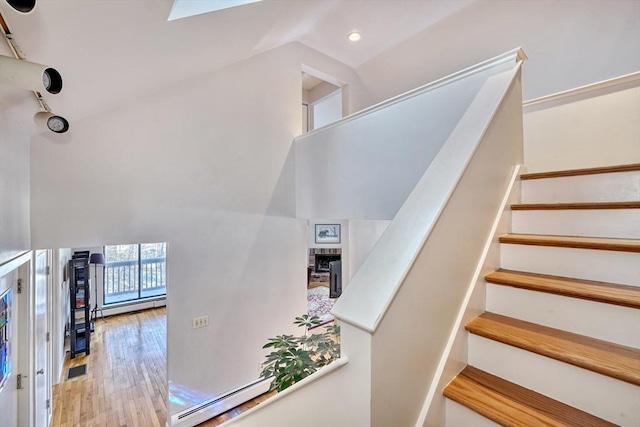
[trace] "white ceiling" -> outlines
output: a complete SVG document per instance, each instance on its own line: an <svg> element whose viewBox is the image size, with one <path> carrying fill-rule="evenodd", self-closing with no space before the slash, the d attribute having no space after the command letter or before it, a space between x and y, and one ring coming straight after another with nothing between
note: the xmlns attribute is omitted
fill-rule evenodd
<svg viewBox="0 0 640 427"><path fill-rule="evenodd" d="M39 0L35 11L28 15L20 15L5 8L3 13L12 32L29 60L58 68L64 78L64 90L58 95L46 95L46 99L53 110L73 121L122 104L145 94L169 89L172 84L225 66L256 54L293 41L298 41L355 68L384 51L470 4L473 0L269 0L168 22L172 1L166 0L124 1L108 0ZM348 41L347 34L354 30L362 32L362 39L356 43ZM7 46L1 46L0 53L8 55ZM7 102L3 86L2 103Z"/></svg>

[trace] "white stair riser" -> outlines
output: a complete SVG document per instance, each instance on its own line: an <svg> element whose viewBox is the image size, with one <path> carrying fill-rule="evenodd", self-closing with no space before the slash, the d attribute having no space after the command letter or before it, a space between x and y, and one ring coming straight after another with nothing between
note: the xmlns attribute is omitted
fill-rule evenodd
<svg viewBox="0 0 640 427"><path fill-rule="evenodd" d="M629 201L640 200L640 172L625 172L579 176L526 180L521 181L522 185L522 203L558 203L581 202Z"/></svg>
<svg viewBox="0 0 640 427"><path fill-rule="evenodd" d="M597 237L622 238L640 239L640 209L607 209L603 210L542 210L512 211L512 232L522 234L534 234Z"/></svg>
<svg viewBox="0 0 640 427"><path fill-rule="evenodd" d="M640 253L634 253L600 250L508 244L500 244L501 256L501 268L506 269L590 280L601 281L636 286L640 286Z"/></svg>
<svg viewBox="0 0 640 427"><path fill-rule="evenodd" d="M584 369L491 340L469 334L469 364L483 370L554 399L622 426L637 427L640 423L640 387Z"/></svg>
<svg viewBox="0 0 640 427"><path fill-rule="evenodd" d="M450 399L446 399L446 427L462 427L466 426L481 427L499 427L500 425L488 419L474 411Z"/></svg>
<svg viewBox="0 0 640 427"><path fill-rule="evenodd" d="M640 348L640 310L609 304L562 296L512 287L492 284L488 284L486 288L486 311L507 316L538 324L635 348Z"/></svg>

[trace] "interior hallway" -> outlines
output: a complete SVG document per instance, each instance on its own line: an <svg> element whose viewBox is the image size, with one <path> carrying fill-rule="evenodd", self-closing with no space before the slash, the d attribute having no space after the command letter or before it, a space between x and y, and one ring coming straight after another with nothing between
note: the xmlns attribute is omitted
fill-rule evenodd
<svg viewBox="0 0 640 427"><path fill-rule="evenodd" d="M105 318L106 322L100 319L95 322L95 331L92 335L90 356L79 355L72 359L67 356L63 372L64 377L58 385L54 386L53 397L53 414L52 427L92 426L99 427L165 427L167 418L166 333L166 307ZM262 395L200 425L208 427L214 427L267 399L269 395ZM66 380L69 369L87 363L87 374Z"/></svg>

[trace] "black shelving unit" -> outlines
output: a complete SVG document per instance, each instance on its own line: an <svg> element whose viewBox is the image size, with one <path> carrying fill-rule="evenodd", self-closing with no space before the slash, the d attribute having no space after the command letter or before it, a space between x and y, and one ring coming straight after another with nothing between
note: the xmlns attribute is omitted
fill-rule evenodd
<svg viewBox="0 0 640 427"><path fill-rule="evenodd" d="M73 360L78 353L90 354L90 345L91 323L90 315L89 258L76 258L69 261L68 265L70 282L70 356Z"/></svg>

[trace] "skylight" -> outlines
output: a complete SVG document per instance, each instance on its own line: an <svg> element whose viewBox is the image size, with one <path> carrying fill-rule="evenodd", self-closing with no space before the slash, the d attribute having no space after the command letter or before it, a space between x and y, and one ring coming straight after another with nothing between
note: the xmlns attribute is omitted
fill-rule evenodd
<svg viewBox="0 0 640 427"><path fill-rule="evenodd" d="M230 8L245 5L263 0L174 0L173 5L167 21L171 21L183 18Z"/></svg>

